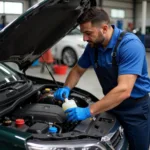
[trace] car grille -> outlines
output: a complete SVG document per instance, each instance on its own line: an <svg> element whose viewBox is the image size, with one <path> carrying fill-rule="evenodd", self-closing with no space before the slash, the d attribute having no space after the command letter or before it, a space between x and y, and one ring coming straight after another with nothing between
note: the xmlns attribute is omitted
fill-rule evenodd
<svg viewBox="0 0 150 150"><path fill-rule="evenodd" d="M101 140L103 143L104 141L104 144L108 149L115 150L118 148L118 144L119 146L121 142L123 137L122 138L123 134L122 136L122 130L121 129L123 128L118 128L118 129L114 134L113 132L113 136L111 132L109 135L104 136Z"/></svg>
<svg viewBox="0 0 150 150"><path fill-rule="evenodd" d="M115 149L121 140L121 137L119 129L118 129L116 133L114 134L110 140L110 142Z"/></svg>

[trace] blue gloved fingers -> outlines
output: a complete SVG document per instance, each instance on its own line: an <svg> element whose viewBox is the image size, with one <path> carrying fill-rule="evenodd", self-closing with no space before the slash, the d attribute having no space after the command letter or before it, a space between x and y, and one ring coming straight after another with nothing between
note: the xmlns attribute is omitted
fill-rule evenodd
<svg viewBox="0 0 150 150"><path fill-rule="evenodd" d="M59 95L61 100L64 101L63 95L64 91L63 90L59 90Z"/></svg>
<svg viewBox="0 0 150 150"><path fill-rule="evenodd" d="M67 86L64 87L65 91L65 97L68 98L70 93L70 88Z"/></svg>
<svg viewBox="0 0 150 150"><path fill-rule="evenodd" d="M69 94L69 93L64 90L61 90L60 92L61 100L65 100L63 99L68 98Z"/></svg>
<svg viewBox="0 0 150 150"><path fill-rule="evenodd" d="M73 114L72 116L68 118L68 121L75 122L79 121L80 119L75 115L77 114Z"/></svg>
<svg viewBox="0 0 150 150"><path fill-rule="evenodd" d="M75 122L80 120L84 120L90 117L91 117L90 108L89 107L83 108L77 107L72 108L68 109L64 112L67 113L68 122L69 121Z"/></svg>
<svg viewBox="0 0 150 150"><path fill-rule="evenodd" d="M76 117L74 112L75 110L75 108L72 108L68 109L64 112L67 113L67 119L68 117L67 121L71 121Z"/></svg>
<svg viewBox="0 0 150 150"><path fill-rule="evenodd" d="M65 109L65 113L69 113L73 111L74 108L70 108L66 110Z"/></svg>
<svg viewBox="0 0 150 150"><path fill-rule="evenodd" d="M72 116L67 116L67 121L70 122L71 120L71 123L73 119L74 121L75 117L74 115L70 115Z"/></svg>
<svg viewBox="0 0 150 150"><path fill-rule="evenodd" d="M76 117L74 113L75 112L71 112L67 114L67 118L69 118Z"/></svg>
<svg viewBox="0 0 150 150"><path fill-rule="evenodd" d="M65 112L67 116L68 119L66 120L71 121L73 119L69 119L73 117L72 116L74 117L74 113L72 108L68 109L65 111Z"/></svg>
<svg viewBox="0 0 150 150"><path fill-rule="evenodd" d="M57 89L54 94L54 96L55 98L63 101L64 99L63 95L65 94L65 97L68 98L70 92L70 88L66 86L65 87Z"/></svg>
<svg viewBox="0 0 150 150"><path fill-rule="evenodd" d="M65 96L65 98L68 98L69 94L68 92L64 92Z"/></svg>
<svg viewBox="0 0 150 150"><path fill-rule="evenodd" d="M67 116L69 122L70 121L76 122L78 119L78 114L77 110L81 108L78 107L74 107L76 108L70 108L65 111L66 114L67 112Z"/></svg>
<svg viewBox="0 0 150 150"><path fill-rule="evenodd" d="M57 90L54 94L54 96L55 98L63 101L64 99L62 96L62 95L64 92L61 88Z"/></svg>
<svg viewBox="0 0 150 150"><path fill-rule="evenodd" d="M62 97L65 98L63 99L68 98L69 94L68 92L64 91L62 95Z"/></svg>
<svg viewBox="0 0 150 150"><path fill-rule="evenodd" d="M73 112L72 110L71 112L67 113L67 117L69 117L75 114Z"/></svg>

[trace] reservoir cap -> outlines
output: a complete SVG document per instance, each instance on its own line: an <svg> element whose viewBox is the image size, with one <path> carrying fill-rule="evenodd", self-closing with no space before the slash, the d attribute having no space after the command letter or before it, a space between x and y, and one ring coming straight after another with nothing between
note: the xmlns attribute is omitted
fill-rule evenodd
<svg viewBox="0 0 150 150"><path fill-rule="evenodd" d="M57 128L55 127L49 127L49 132L52 133L57 133Z"/></svg>
<svg viewBox="0 0 150 150"><path fill-rule="evenodd" d="M45 88L45 92L50 92L50 88Z"/></svg>
<svg viewBox="0 0 150 150"><path fill-rule="evenodd" d="M24 119L16 119L15 123L17 126L21 126L25 124L25 123Z"/></svg>

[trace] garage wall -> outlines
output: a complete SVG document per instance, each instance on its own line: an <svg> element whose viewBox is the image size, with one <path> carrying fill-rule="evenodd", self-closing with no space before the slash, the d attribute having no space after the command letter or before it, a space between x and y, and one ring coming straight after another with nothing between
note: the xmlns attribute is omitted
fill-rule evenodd
<svg viewBox="0 0 150 150"><path fill-rule="evenodd" d="M138 0L136 8L136 27L141 27L142 21L141 16L142 18L142 2L138 2L140 1ZM149 25L150 27L150 1L147 1L147 16L146 25L148 26Z"/></svg>
<svg viewBox="0 0 150 150"><path fill-rule="evenodd" d="M114 24L116 25L118 20L121 20L123 23L123 29L128 29L128 24L131 23L132 25L133 21L133 11L132 13L133 7L132 0L103 0L102 3L103 8L106 10L109 15L111 19L112 24ZM136 9L136 27L141 27L141 23L142 9L142 4L141 0L137 0ZM112 18L111 15L111 9L114 9L112 8L117 9L121 9L125 10L125 17L124 19L116 18ZM23 11L25 11L27 10L29 5L27 0L4 0L7 1L18 2L22 2L23 4ZM18 17L20 15L8 14L6 16L6 22L8 23L12 21ZM150 4L150 0L147 0L147 22L145 23L148 25L150 25L150 9L149 10L148 8L150 8ZM32 4L34 4L39 1L42 1L40 0L32 0ZM1 16L3 14L0 14L0 18ZM100 1L102 0L98 0L96 1ZM0 22L1 24L1 19Z"/></svg>
<svg viewBox="0 0 150 150"><path fill-rule="evenodd" d="M114 0L116 1L112 0L103 0L103 5L102 3L104 10L106 10L109 15L111 19L112 24L115 24L116 25L118 20L121 20L123 23L123 29L127 29L128 28L128 24L131 23L133 23L133 15L132 11L133 7L132 0L121 0L123 1L119 0ZM111 9L123 9L125 12L125 17L124 19L118 18L112 18L111 15Z"/></svg>

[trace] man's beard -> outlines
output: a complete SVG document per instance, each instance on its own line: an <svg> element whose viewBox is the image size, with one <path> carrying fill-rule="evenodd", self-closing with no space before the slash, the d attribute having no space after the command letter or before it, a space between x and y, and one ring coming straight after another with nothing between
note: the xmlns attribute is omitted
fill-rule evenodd
<svg viewBox="0 0 150 150"><path fill-rule="evenodd" d="M102 45L105 40L105 38L101 31L99 31L97 39L93 42L91 41L86 41L89 42L90 46L93 47L99 47L99 45Z"/></svg>
<svg viewBox="0 0 150 150"><path fill-rule="evenodd" d="M90 45L92 47L99 47L97 46L102 45L105 40L105 38L106 37L102 36L101 40L98 40L94 42L88 41L87 41Z"/></svg>

